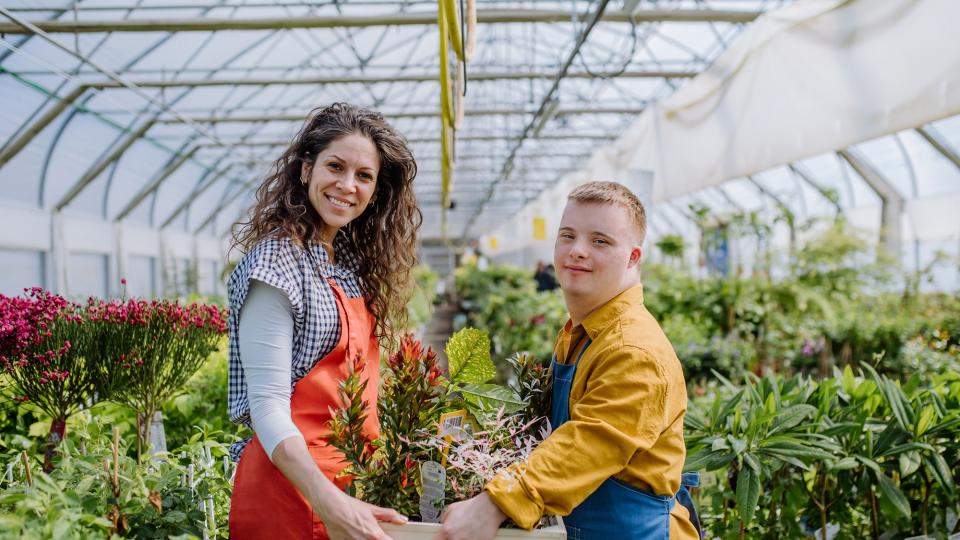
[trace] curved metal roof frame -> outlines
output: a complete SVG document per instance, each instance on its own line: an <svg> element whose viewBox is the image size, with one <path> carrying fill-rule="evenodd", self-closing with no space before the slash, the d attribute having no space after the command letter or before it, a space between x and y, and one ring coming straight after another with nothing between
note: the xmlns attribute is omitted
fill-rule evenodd
<svg viewBox="0 0 960 540"><path fill-rule="evenodd" d="M348 98L381 109L410 139L422 167L416 184L426 218L424 236L435 236L440 207L435 195L439 168L435 150L438 125L427 114L439 110L435 81L437 71L434 2L363 1L304 6L293 2L146 0L102 4L94 0L66 4L49 0L0 8L9 21L0 23L8 51L0 53L0 70L13 51L30 54L30 39L42 38L75 58L69 68L41 64L16 74L25 78L65 74L41 106L28 115L0 151L0 169L43 130L58 130L45 153L48 166L75 116L90 114L116 126L117 134L56 201L45 200L48 167L40 174L40 205L62 210L99 178L106 177L100 213L107 220L122 221L144 203L150 204L149 224L162 228L183 224L187 231L224 232L237 215L222 216L223 210L248 203L257 180L249 166L264 167L278 151L265 136L287 138L317 100ZM784 1L758 0L737 3L752 9L729 10L724 0L663 1L628 12L621 2L590 1L570 2L537 2L538 10L526 9L533 3L479 0L479 54L468 66L467 119L458 135L457 154L490 156L484 165L461 165L453 192L458 207L450 214L451 236L468 235L471 223L480 226L500 219L505 208L520 208L562 173L563 164L548 168L538 156L560 153L585 156L605 138L616 136L648 101L666 94L707 66L746 22ZM128 201L109 208L114 176L138 144L160 145L169 155ZM103 62L113 36L120 32L145 32L144 47L116 69ZM205 32L202 44L158 66L139 67L183 32ZM201 65L216 35L247 29L235 50L216 67ZM186 163L199 169L189 188L158 206L158 195ZM280 65L271 50L290 38L302 48L301 60ZM221 97L210 106L178 107L206 87ZM701 30L693 46L671 30L694 25ZM88 33L98 41L82 54L68 43ZM201 195L218 201L210 211L190 212ZM223 135L221 124L236 124L234 136ZM116 107L115 93L133 106ZM241 98L240 89L250 86L260 87ZM264 132L267 126L284 128L286 132ZM270 101L250 107L268 93Z"/></svg>

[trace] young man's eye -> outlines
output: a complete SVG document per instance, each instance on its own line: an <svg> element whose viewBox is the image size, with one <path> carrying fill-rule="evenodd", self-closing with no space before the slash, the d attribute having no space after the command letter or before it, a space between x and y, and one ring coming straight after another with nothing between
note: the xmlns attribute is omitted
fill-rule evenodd
<svg viewBox="0 0 960 540"><path fill-rule="evenodd" d="M602 239L595 239L593 242L598 245L604 245L608 243L606 240Z"/></svg>

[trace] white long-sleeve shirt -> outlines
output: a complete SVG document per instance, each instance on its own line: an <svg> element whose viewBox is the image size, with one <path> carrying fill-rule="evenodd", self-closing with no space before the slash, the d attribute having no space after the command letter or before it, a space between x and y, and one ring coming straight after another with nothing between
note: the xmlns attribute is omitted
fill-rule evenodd
<svg viewBox="0 0 960 540"><path fill-rule="evenodd" d="M239 321L239 342L241 362L245 374L252 426L271 461L274 449L284 440L291 437L303 437L291 418L291 361L293 342L294 317L290 300L283 291L256 279L250 281L250 288L240 310Z"/></svg>

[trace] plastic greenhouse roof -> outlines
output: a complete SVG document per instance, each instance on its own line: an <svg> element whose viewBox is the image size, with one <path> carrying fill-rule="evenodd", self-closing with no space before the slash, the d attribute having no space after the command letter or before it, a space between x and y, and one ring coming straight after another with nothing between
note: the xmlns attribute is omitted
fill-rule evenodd
<svg viewBox="0 0 960 540"><path fill-rule="evenodd" d="M420 169L415 185L425 220L422 235L427 240L441 237L439 57L435 2L241 0L0 0L0 203L136 223L158 229L222 237L253 201L253 187L313 107L340 100L378 109L411 141ZM466 117L457 133L457 164L447 225L449 237L476 237L502 222L629 127L646 105L668 96L706 69L759 14L792 3L772 0L478 1L477 52L467 66ZM802 216L837 210L813 185L836 191L841 211L863 206L877 197L849 165L831 153L685 195L656 207L661 231L688 229L688 204L702 203L721 212L767 208L777 199ZM951 117L928 125L939 146L914 129L857 144L855 148L907 198L935 196L960 190L960 163L950 161L960 147L960 117ZM581 49L573 55L579 35L590 30ZM592 28L587 21L598 12L604 17Z"/></svg>

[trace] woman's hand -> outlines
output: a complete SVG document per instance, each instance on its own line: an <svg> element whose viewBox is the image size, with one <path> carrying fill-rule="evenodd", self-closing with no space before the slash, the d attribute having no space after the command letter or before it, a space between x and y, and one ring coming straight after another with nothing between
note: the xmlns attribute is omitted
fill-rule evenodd
<svg viewBox="0 0 960 540"><path fill-rule="evenodd" d="M324 524L331 540L386 540L390 538L381 528L377 522L389 522L399 524L407 523L407 519L394 510L380 507L355 499L339 491L329 492L328 497L313 504Z"/></svg>
<svg viewBox="0 0 960 540"><path fill-rule="evenodd" d="M290 480L307 500L323 522L331 540L390 540L379 525L379 521L401 524L406 523L407 518L393 510L375 506L351 497L344 493L320 471L310 454L302 437L296 436L285 439L276 447L271 458L273 462L286 478Z"/></svg>

